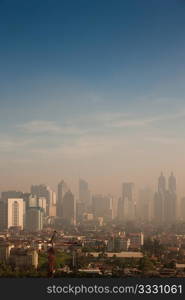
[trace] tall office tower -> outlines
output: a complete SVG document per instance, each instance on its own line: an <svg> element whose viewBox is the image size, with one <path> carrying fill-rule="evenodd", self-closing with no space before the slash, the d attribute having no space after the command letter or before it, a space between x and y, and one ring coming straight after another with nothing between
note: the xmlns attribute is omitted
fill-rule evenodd
<svg viewBox="0 0 185 300"><path fill-rule="evenodd" d="M7 228L14 227L20 227L22 230L23 228L23 216L24 212L23 205L23 199L18 198L12 199L8 199L7 204Z"/></svg>
<svg viewBox="0 0 185 300"><path fill-rule="evenodd" d="M34 196L30 194L27 199L26 219L26 230L29 231L35 232L43 229L44 218L46 214L46 200L44 197L40 197Z"/></svg>
<svg viewBox="0 0 185 300"><path fill-rule="evenodd" d="M23 199L23 228L26 228L26 220L28 205L30 203L28 203L30 195L32 194L29 193L22 193L21 197L19 197Z"/></svg>
<svg viewBox="0 0 185 300"><path fill-rule="evenodd" d="M39 198L40 198L44 197L46 200L46 215L49 216L51 215L51 211L52 209L55 205L54 193L51 188L43 184L39 185L32 185L31 188L31 194L37 196Z"/></svg>
<svg viewBox="0 0 185 300"><path fill-rule="evenodd" d="M106 221L112 220L112 198L111 196L95 195L92 198L92 211L94 215L95 218L103 217Z"/></svg>
<svg viewBox="0 0 185 300"><path fill-rule="evenodd" d="M162 172L159 178L158 179L158 191L154 196L154 221L158 222L156 223L161 223L165 221L165 210L166 192L166 180Z"/></svg>
<svg viewBox="0 0 185 300"><path fill-rule="evenodd" d="M117 217L118 221L122 222L123 220L124 222L124 202L121 196L118 200L117 211Z"/></svg>
<svg viewBox="0 0 185 300"><path fill-rule="evenodd" d="M64 217L63 216L63 199L65 194L68 190L67 184L66 184L63 179L58 185L58 190L57 205L57 216L60 218Z"/></svg>
<svg viewBox="0 0 185 300"><path fill-rule="evenodd" d="M79 202L84 203L86 208L87 207L90 205L90 193L89 189L88 184L85 180L81 179L79 179Z"/></svg>
<svg viewBox="0 0 185 300"><path fill-rule="evenodd" d="M165 222L170 223L171 223L175 222L177 215L177 203L176 186L176 179L172 172L168 180L168 190L166 193L164 208L164 212L165 216L164 215Z"/></svg>
<svg viewBox="0 0 185 300"><path fill-rule="evenodd" d="M165 199L166 193L166 180L162 172L159 178L158 179L158 192L155 193L154 198L154 221L158 222L156 223L160 223L164 222L164 217L165 219L164 212Z"/></svg>
<svg viewBox="0 0 185 300"><path fill-rule="evenodd" d="M150 221L152 216L152 207L153 193L151 189L146 187L146 188L143 189L139 191L139 195L137 203L137 218L138 218L143 221Z"/></svg>
<svg viewBox="0 0 185 300"><path fill-rule="evenodd" d="M169 190L167 191L166 192L164 206L164 222L167 223L174 223L176 220L176 202L177 198L175 193L169 191Z"/></svg>
<svg viewBox="0 0 185 300"><path fill-rule="evenodd" d="M77 202L76 205L76 215L77 221L81 222L83 220L83 216L86 210L85 209L85 204L81 202Z"/></svg>
<svg viewBox="0 0 185 300"><path fill-rule="evenodd" d="M45 216L46 214L46 199L43 197L38 198L38 197L30 195L28 201L28 205L27 209L34 207L37 207L42 209L44 213Z"/></svg>
<svg viewBox="0 0 185 300"><path fill-rule="evenodd" d="M163 196L157 192L156 192L154 196L154 221L158 223L159 223L163 222L164 218L163 214L164 208L163 200Z"/></svg>
<svg viewBox="0 0 185 300"><path fill-rule="evenodd" d="M185 221L185 198L184 196L181 200L180 207L180 217L182 221Z"/></svg>
<svg viewBox="0 0 185 300"><path fill-rule="evenodd" d="M117 215L118 202L117 199L113 196L109 195L112 199L112 219L114 219L118 216Z"/></svg>
<svg viewBox="0 0 185 300"><path fill-rule="evenodd" d="M161 174L158 180L158 193L162 194L165 193L166 189L166 180L162 172L161 173Z"/></svg>
<svg viewBox="0 0 185 300"><path fill-rule="evenodd" d="M43 229L44 214L44 210L40 207L35 207L31 206L33 207L29 207L27 211L26 226L26 230L32 232L34 232L39 231Z"/></svg>
<svg viewBox="0 0 185 300"><path fill-rule="evenodd" d="M122 188L122 197L124 208L124 220L126 221L130 220L134 220L135 216L135 202L133 192L134 194L134 184L132 183L123 183Z"/></svg>
<svg viewBox="0 0 185 300"><path fill-rule="evenodd" d="M85 180L81 179L79 179L79 198L77 202L77 218L79 221L83 219L83 217L84 213L89 211L90 209L90 193L89 189L88 184Z"/></svg>
<svg viewBox="0 0 185 300"><path fill-rule="evenodd" d="M63 219L67 224L74 225L76 224L76 205L75 201L74 196L71 191L67 191L69 192L66 192L63 198Z"/></svg>
<svg viewBox="0 0 185 300"><path fill-rule="evenodd" d="M177 202L176 189L176 179L172 173L169 178L168 183L168 191L166 188L166 180L162 173L161 174L160 178L159 176L158 185L158 193L155 194L154 199L154 220L155 220L159 223L173 223L176 219Z"/></svg>
<svg viewBox="0 0 185 300"><path fill-rule="evenodd" d="M46 199L44 198L39 198L35 195L34 197L31 193L22 193L21 198L23 199L24 207L24 227L26 227L27 219L26 221L27 216L27 212L30 207L42 207L44 210L46 216ZM40 201L40 205L38 204Z"/></svg>
<svg viewBox="0 0 185 300"><path fill-rule="evenodd" d="M49 208L49 216L54 217L56 217L56 207L57 203L56 198L56 194L53 190L51 196L52 194L52 202Z"/></svg>
<svg viewBox="0 0 185 300"><path fill-rule="evenodd" d="M56 192L52 191L52 205L55 206L56 206L57 202L57 197Z"/></svg>
<svg viewBox="0 0 185 300"><path fill-rule="evenodd" d="M168 180L168 189L170 193L174 193L175 195L176 191L176 179L174 175L173 176L173 172L172 172Z"/></svg>
<svg viewBox="0 0 185 300"><path fill-rule="evenodd" d="M26 211L29 205L29 200L32 195L30 194L32 193L22 193L21 197L23 200L25 204L25 211Z"/></svg>

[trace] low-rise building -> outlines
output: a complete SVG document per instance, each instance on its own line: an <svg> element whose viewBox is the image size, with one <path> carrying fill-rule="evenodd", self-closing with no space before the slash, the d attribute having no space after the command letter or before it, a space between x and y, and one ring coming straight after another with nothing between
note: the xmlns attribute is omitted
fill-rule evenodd
<svg viewBox="0 0 185 300"><path fill-rule="evenodd" d="M118 252L120 253L114 252L107 252L103 255L105 255L105 257L109 258L113 257L122 258L133 258L138 259L143 258L143 253L141 252L135 252L125 251L123 252ZM99 257L100 253L101 252L91 252L90 255L94 257Z"/></svg>
<svg viewBox="0 0 185 300"><path fill-rule="evenodd" d="M5 262L5 264L8 260L10 255L10 251L14 246L13 244L6 242L1 242L0 245L0 262Z"/></svg>
<svg viewBox="0 0 185 300"><path fill-rule="evenodd" d="M130 248L133 249L140 249L144 244L144 235L141 231L140 233L131 233L129 234L130 244Z"/></svg>
<svg viewBox="0 0 185 300"><path fill-rule="evenodd" d="M110 252L115 252L128 251L128 250L130 246L130 239L123 237L117 236L118 237L113 236L115 237L112 237L108 240L107 245L107 251Z"/></svg>
<svg viewBox="0 0 185 300"><path fill-rule="evenodd" d="M38 254L36 250L35 249L25 248L27 249L21 248L12 248L10 252L9 261L10 265L11 265L18 268L30 268L32 267L36 269L38 266Z"/></svg>

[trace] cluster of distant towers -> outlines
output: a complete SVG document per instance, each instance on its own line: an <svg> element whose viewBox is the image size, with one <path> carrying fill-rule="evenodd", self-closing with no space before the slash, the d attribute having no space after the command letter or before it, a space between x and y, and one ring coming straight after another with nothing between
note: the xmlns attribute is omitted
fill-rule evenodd
<svg viewBox="0 0 185 300"><path fill-rule="evenodd" d="M155 220L161 223L166 222L168 223L175 222L177 217L177 205L176 184L176 179L172 172L168 180L168 185L167 187L166 179L163 174L162 172L161 174L158 181L158 190L155 194L154 199L154 212Z"/></svg>
<svg viewBox="0 0 185 300"><path fill-rule="evenodd" d="M142 219L146 221L152 220L157 223L174 223L177 219L177 204L176 183L176 179L172 172L168 179L168 185L166 179L162 172L158 179L158 183L157 192L155 192L154 197L152 192L148 189L142 190L136 203L134 199L133 193L134 189L134 183L123 183L122 193L122 197L118 200L118 220L122 221L123 220L127 220ZM182 207L183 205L183 199L182 200Z"/></svg>
<svg viewBox="0 0 185 300"><path fill-rule="evenodd" d="M145 221L150 221L161 224L171 224L180 220L185 221L185 198L182 198L179 207L177 199L176 186L176 179L172 172L167 181L162 172L158 179L157 189L155 193L149 188L141 189L137 198L135 195L135 188L133 183L125 181L122 185L122 195L118 201L110 195L100 195L102 194L91 195L88 184L85 180L79 179L79 197L77 202L74 195L63 180L58 184L57 194L48 186L43 184L37 185L32 185L29 193L13 191L5 191L1 193L0 206L0 229L8 229L12 227L20 227L29 231L33 231L42 230L44 224L47 222L48 225L53 222L59 225L67 224L72 225L83 222L97 222L101 224L115 220L119 222L136 221L134 220ZM178 211L180 207L180 214Z"/></svg>

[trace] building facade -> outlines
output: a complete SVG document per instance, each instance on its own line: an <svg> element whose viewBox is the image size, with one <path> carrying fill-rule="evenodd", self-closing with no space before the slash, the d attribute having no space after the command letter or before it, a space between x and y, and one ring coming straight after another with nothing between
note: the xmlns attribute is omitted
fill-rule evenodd
<svg viewBox="0 0 185 300"><path fill-rule="evenodd" d="M31 188L31 193L32 195L37 197L38 198L45 198L46 200L46 215L49 216L50 216L51 213L53 217L53 211L56 210L56 197L55 193L50 187L43 184L39 185L32 185Z"/></svg>
<svg viewBox="0 0 185 300"><path fill-rule="evenodd" d="M71 191L67 191L69 192L65 193L63 200L63 219L67 224L74 225L76 224L76 205L74 196Z"/></svg>
<svg viewBox="0 0 185 300"><path fill-rule="evenodd" d="M63 199L65 194L68 190L67 184L66 184L63 179L58 185L57 203L57 217L62 218L63 216Z"/></svg>
<svg viewBox="0 0 185 300"><path fill-rule="evenodd" d="M18 199L8 199L7 206L7 226L8 230L10 227L20 227L20 229L23 229L24 219L24 206L23 199L16 198Z"/></svg>

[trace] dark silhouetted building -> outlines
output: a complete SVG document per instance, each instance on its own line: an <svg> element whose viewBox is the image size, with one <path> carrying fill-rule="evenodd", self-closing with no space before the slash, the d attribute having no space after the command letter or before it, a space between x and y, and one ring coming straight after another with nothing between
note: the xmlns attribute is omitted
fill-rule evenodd
<svg viewBox="0 0 185 300"><path fill-rule="evenodd" d="M75 201L74 196L71 191L67 191L69 192L66 192L63 198L63 219L67 224L74 225L76 224L76 205Z"/></svg>
<svg viewBox="0 0 185 300"><path fill-rule="evenodd" d="M63 216L63 199L65 194L68 190L67 184L66 184L63 179L58 185L58 189L57 202L57 217L62 218Z"/></svg>

